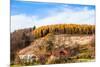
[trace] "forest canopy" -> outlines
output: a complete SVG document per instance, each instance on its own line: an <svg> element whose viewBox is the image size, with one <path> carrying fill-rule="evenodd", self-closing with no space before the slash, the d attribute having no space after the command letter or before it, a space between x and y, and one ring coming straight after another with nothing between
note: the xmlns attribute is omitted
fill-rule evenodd
<svg viewBox="0 0 100 67"><path fill-rule="evenodd" d="M34 30L32 33L34 36L34 38L37 38L42 37L48 34L48 33L61 34L95 34L95 25L90 25L82 24L84 25L74 24L57 24L53 25L49 25L40 27Z"/></svg>

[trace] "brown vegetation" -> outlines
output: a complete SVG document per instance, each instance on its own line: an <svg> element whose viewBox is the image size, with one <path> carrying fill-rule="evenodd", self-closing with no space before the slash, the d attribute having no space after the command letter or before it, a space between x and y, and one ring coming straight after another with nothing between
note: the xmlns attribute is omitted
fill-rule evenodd
<svg viewBox="0 0 100 67"><path fill-rule="evenodd" d="M12 63L12 65L15 59L16 52L28 46L28 44L29 46L32 40L33 42L33 35L32 37L31 32L34 30L30 28L29 29L25 29L14 31L16 32L11 33L11 37L10 42L11 42L10 47L11 47L10 52L11 52L10 57Z"/></svg>

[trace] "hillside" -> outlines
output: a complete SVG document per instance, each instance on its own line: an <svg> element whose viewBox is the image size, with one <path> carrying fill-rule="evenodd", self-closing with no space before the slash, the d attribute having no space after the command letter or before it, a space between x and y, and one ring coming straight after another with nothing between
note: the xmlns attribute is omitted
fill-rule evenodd
<svg viewBox="0 0 100 67"><path fill-rule="evenodd" d="M40 38L32 42L31 45L30 45L27 47L23 49L18 52L18 55L20 59L24 59L26 56L27 60L29 60L33 58L31 57L35 57L39 63L40 64L46 64L63 63L78 62L78 58L79 59L91 59L95 58L94 55L94 44L95 36L93 35L76 35L62 34L58 35L48 34L48 35L42 38ZM67 59L65 60L61 60L60 58ZM29 61L30 63L32 62L30 61ZM70 59L73 58L75 59ZM69 59L71 60L66 60ZM41 59L42 57L42 61ZM77 60L75 60L76 58ZM30 56L30 59L29 58Z"/></svg>
<svg viewBox="0 0 100 67"><path fill-rule="evenodd" d="M30 65L41 64L47 64L64 63L81 62L80 59L95 59L95 26L93 25L85 25L69 24L59 24L55 25L49 25L40 27L35 29L35 28L26 29L18 30L12 33L11 34L11 60L12 64Z"/></svg>
<svg viewBox="0 0 100 67"><path fill-rule="evenodd" d="M36 40L31 43L31 45L25 48L20 51L19 50L19 54L23 55L26 54L31 54L35 51L37 51L36 54L38 51L40 46L41 49L43 46L47 46L48 42L51 42L54 46L54 48L57 48L62 46L67 47L74 47L80 45L78 46L83 46L87 44L91 44L91 46L94 41L95 36L93 35L80 35L82 36L78 35L72 35L64 34L58 35L48 34L48 35L42 38ZM40 50L39 52L41 52ZM35 48L36 47L38 48Z"/></svg>

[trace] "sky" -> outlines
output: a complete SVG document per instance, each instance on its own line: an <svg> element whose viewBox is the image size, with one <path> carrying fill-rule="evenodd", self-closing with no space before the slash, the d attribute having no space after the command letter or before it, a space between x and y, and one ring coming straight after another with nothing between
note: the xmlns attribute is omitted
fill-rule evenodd
<svg viewBox="0 0 100 67"><path fill-rule="evenodd" d="M37 27L43 26L44 25L59 24L90 24L94 25L95 23L95 6L93 5L88 5L72 4L56 3L40 2L24 1L20 0L22 1L18 0L11 0L11 32L16 31L14 30L20 29L32 27L35 25Z"/></svg>

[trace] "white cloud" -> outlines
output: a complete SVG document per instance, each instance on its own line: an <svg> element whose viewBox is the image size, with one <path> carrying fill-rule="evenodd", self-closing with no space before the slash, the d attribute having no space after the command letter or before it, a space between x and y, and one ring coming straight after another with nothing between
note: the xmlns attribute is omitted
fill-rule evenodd
<svg viewBox="0 0 100 67"><path fill-rule="evenodd" d="M66 11L64 8L64 11L60 12L55 12L51 15L47 17L39 19L38 18L37 16L31 16L23 15L19 15L11 16L11 31L15 31L14 30L23 28L32 27L35 25L37 26L35 27L39 27L44 25L57 24L61 23L60 24L67 23L71 24L69 23L78 24L95 24L95 11L93 10L88 10L87 8L83 8L85 9L80 11L76 12L78 11L72 11L74 10Z"/></svg>
<svg viewBox="0 0 100 67"><path fill-rule="evenodd" d="M17 15L11 16L11 32L17 29L29 28L30 27L34 26L34 22L33 24L34 21L34 18L37 18L35 16L31 16L31 17L25 15L19 14L21 15Z"/></svg>
<svg viewBox="0 0 100 67"><path fill-rule="evenodd" d="M91 5L95 5L95 0L18 0L21 1L31 1L44 2L50 2L63 3L67 3L76 4L80 4Z"/></svg>
<svg viewBox="0 0 100 67"><path fill-rule="evenodd" d="M85 7L83 11L75 12L77 11L71 11L73 10L69 11L66 11L66 10L62 12L58 12L58 13L55 12L53 16L50 16L46 18L38 20L39 21L35 21L35 25L38 26L46 25L55 24L63 23L67 23L70 24L68 23L79 24L95 24L95 11L93 10L88 10L87 8L87 11Z"/></svg>

